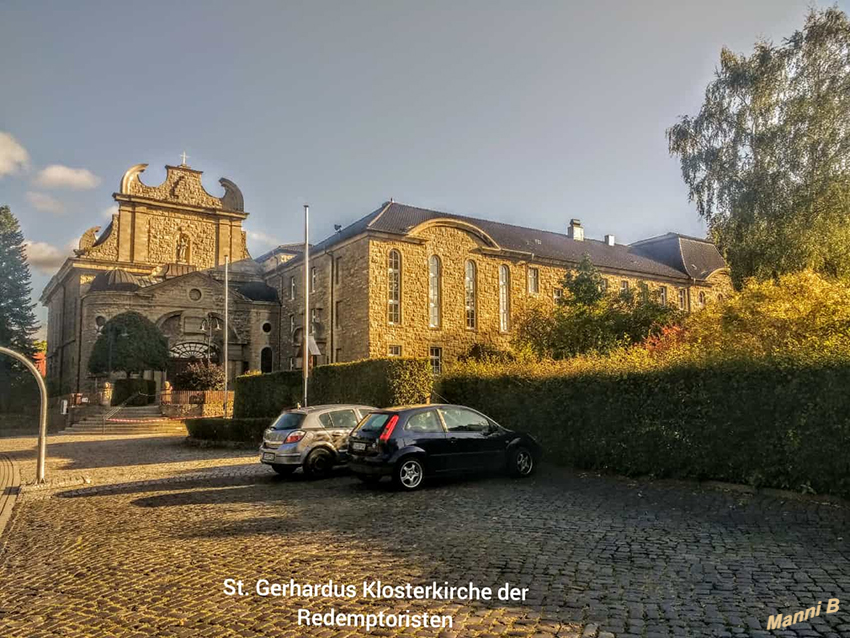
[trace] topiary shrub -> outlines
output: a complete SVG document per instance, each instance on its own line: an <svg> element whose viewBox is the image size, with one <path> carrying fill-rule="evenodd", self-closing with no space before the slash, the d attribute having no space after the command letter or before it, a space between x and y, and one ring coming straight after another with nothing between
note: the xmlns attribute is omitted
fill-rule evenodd
<svg viewBox="0 0 850 638"><path fill-rule="evenodd" d="M111 405L116 406L120 405L129 398L134 397L125 405L132 406L141 406L148 405L153 402L156 397L156 383L152 380L133 378L117 379L113 384L113 389ZM139 396L133 396L140 392Z"/></svg>
<svg viewBox="0 0 850 638"><path fill-rule="evenodd" d="M331 403L354 403L383 407L430 402L433 383L433 376L427 359L401 358L385 358L319 366L314 369L309 384L309 402L313 405ZM235 391L234 416L241 418L277 416L281 411L302 401L302 377L300 371L285 371L237 378Z"/></svg>

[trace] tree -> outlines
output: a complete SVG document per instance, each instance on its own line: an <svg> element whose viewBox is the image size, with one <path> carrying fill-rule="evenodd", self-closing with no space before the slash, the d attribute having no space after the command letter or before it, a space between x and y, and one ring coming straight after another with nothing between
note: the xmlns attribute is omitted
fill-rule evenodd
<svg viewBox="0 0 850 638"><path fill-rule="evenodd" d="M111 371L122 371L128 373L140 373L147 370L164 370L167 365L169 353L166 338L155 324L140 314L132 311L116 315L104 325L93 347L88 366L91 373L95 375L107 374Z"/></svg>
<svg viewBox="0 0 850 638"><path fill-rule="evenodd" d="M200 391L213 390L224 390L224 372L222 366L197 362L199 363L191 363L176 376L174 388L176 390Z"/></svg>
<svg viewBox="0 0 850 638"><path fill-rule="evenodd" d="M648 294L635 295L631 292L608 294L603 290L603 277L586 255L575 272L568 272L561 283L567 292L553 311L545 304L532 305L520 315L514 346L518 351L530 350L539 357L562 359L592 352L605 353L619 347L632 345L660 332L665 327L676 324L681 318L681 313L671 307L662 305Z"/></svg>
<svg viewBox="0 0 850 638"><path fill-rule="evenodd" d="M31 302L31 277L26 258L23 235L18 222L8 206L0 206L0 346L5 346L32 358L36 351L33 335L38 328L34 312L35 305ZM0 387L8 391L0 393L0 410L5 412L31 409L38 402L38 388L29 371L8 357L0 356Z"/></svg>
<svg viewBox="0 0 850 638"><path fill-rule="evenodd" d="M569 271L564 278L563 285L569 296L562 299L560 303L577 304L593 304L601 300L604 296L603 288L604 280L598 270L592 263L588 255L584 254L575 273Z"/></svg>
<svg viewBox="0 0 850 638"><path fill-rule="evenodd" d="M729 262L737 286L747 277L769 278L810 268L830 276L850 277L850 22L844 12L835 7L819 11L810 11L803 28L778 45L768 41L758 41L751 56L739 55L723 48L715 78L706 89L704 102L696 117L684 116L667 131L670 154L680 157L682 175L699 215L708 223L711 236Z"/></svg>
<svg viewBox="0 0 850 638"><path fill-rule="evenodd" d="M8 347L30 357L36 352L33 336L37 329L37 324L34 312L35 305L31 301L31 277L26 258L26 252L23 235L18 222L8 206L0 206L0 345Z"/></svg>

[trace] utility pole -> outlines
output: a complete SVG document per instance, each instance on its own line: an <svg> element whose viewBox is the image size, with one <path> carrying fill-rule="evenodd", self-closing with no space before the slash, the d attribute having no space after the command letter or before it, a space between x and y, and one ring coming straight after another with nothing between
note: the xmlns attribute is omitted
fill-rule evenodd
<svg viewBox="0 0 850 638"><path fill-rule="evenodd" d="M310 353L310 335L311 331L310 314L310 290L309 253L309 205L305 204L304 207L304 325L302 342L303 348L302 363L303 385L303 407L307 407L308 403L308 384Z"/></svg>
<svg viewBox="0 0 850 638"><path fill-rule="evenodd" d="M225 282L224 303L225 307L224 312L224 342L223 346L224 354L224 362L223 366L224 376L224 417L227 418L228 414L229 360L228 362L229 352L228 353L229 334L229 254L225 258Z"/></svg>

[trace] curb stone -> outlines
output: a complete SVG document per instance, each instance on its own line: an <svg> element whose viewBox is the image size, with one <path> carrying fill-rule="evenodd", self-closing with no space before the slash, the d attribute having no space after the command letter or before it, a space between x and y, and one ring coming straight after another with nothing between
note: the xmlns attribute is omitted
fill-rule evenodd
<svg viewBox="0 0 850 638"><path fill-rule="evenodd" d="M8 456L4 454L0 454L0 536L1 538L5 527L11 517L12 512L20 491L20 473L17 463Z"/></svg>

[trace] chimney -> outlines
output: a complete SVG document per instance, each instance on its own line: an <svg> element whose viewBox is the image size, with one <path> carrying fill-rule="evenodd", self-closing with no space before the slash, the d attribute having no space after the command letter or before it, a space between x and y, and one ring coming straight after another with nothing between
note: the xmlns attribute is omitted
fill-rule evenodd
<svg viewBox="0 0 850 638"><path fill-rule="evenodd" d="M567 232L568 237L577 241L584 241L584 230L579 219L570 219L570 223Z"/></svg>
<svg viewBox="0 0 850 638"><path fill-rule="evenodd" d="M606 234L604 239L607 246L615 246L615 236L612 234Z"/></svg>

